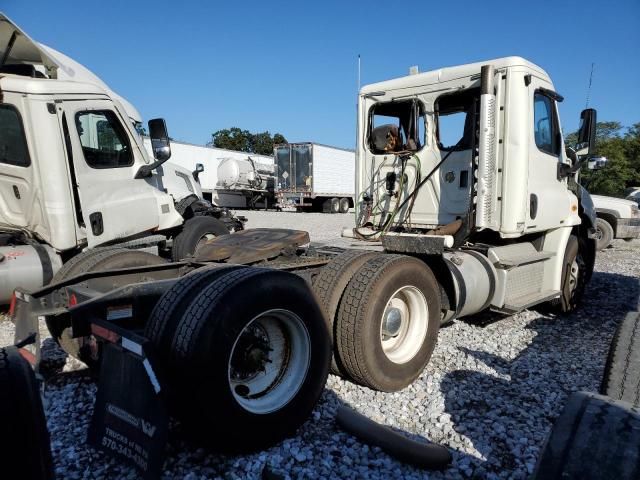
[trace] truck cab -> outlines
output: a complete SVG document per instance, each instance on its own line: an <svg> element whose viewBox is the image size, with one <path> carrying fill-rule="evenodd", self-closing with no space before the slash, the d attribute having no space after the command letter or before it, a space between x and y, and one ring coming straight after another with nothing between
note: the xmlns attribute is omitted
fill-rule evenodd
<svg viewBox="0 0 640 480"><path fill-rule="evenodd" d="M86 68L63 54L36 42L0 12L0 303L7 302L15 287L34 288L50 282L63 263L87 249L98 247L139 243L162 245L162 253L177 260L194 253L203 240L243 228L242 222L226 209L213 206L204 200L194 173L166 163L171 155L170 143L164 120L156 119L149 122L153 155L147 152L137 128L141 119L137 110Z"/></svg>
<svg viewBox="0 0 640 480"><path fill-rule="evenodd" d="M562 100L546 72L539 67L519 57L508 57L484 62L441 69L369 85L361 89L358 116L357 177L358 211L373 225L385 225L387 212L393 212L396 192L405 191L409 193L446 157L441 167L433 173L408 204L403 206L386 228L429 231L461 219L469 233L489 230L504 240L580 224L578 197L570 187L570 175L559 175L573 163L565 152L557 104ZM481 69L483 65L492 65L489 92L481 91ZM481 111L481 99L488 96L485 108ZM389 139L398 135L397 143L390 146Z"/></svg>
<svg viewBox="0 0 640 480"><path fill-rule="evenodd" d="M68 250L85 243L92 247L147 231L168 229L182 224L182 216L174 209L172 196L159 190L144 178L136 178L137 171L151 162L121 108L98 87L89 84L7 75L0 79L2 125L11 133L3 138L3 157L0 163L0 222L3 227L28 230L57 250Z"/></svg>

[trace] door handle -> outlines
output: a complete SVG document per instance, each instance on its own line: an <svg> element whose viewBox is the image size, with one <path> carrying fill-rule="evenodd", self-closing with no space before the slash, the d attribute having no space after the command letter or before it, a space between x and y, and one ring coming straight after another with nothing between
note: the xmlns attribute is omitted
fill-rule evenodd
<svg viewBox="0 0 640 480"><path fill-rule="evenodd" d="M532 220L536 218L537 214L538 204L538 198L536 194L531 194L530 197L530 217Z"/></svg>
<svg viewBox="0 0 640 480"><path fill-rule="evenodd" d="M21 196L18 187L15 185L13 185L13 190L14 194L17 199L21 199Z"/></svg>

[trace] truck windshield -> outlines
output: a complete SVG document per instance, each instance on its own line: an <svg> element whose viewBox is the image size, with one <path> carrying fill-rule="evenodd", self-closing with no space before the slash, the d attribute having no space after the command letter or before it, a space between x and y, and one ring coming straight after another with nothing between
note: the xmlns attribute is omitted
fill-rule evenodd
<svg viewBox="0 0 640 480"><path fill-rule="evenodd" d="M115 113L109 110L102 111L83 111L76 114L76 125L85 160L91 168L112 168L127 167L133 164L132 151L125 132Z"/></svg>
<svg viewBox="0 0 640 480"><path fill-rule="evenodd" d="M22 122L18 112L13 106L5 104L0 106L0 163L26 167L30 165L30 160L26 143Z"/></svg>

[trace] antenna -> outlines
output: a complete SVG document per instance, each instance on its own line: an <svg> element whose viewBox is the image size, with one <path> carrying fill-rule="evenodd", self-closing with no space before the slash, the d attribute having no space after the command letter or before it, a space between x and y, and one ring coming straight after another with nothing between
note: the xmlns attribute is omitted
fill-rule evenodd
<svg viewBox="0 0 640 480"><path fill-rule="evenodd" d="M585 108L588 108L590 99L590 95L592 84L593 74L595 63L592 62L591 66L591 70L590 75L588 89L586 100L586 104Z"/></svg>
<svg viewBox="0 0 640 480"><path fill-rule="evenodd" d="M359 53L358 55L358 63L357 82L358 82L357 87L357 93L359 94L361 83L361 57Z"/></svg>

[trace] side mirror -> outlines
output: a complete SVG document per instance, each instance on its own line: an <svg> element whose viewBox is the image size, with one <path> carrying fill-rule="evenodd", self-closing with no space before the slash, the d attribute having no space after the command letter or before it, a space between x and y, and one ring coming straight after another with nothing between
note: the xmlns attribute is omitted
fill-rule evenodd
<svg viewBox="0 0 640 480"><path fill-rule="evenodd" d="M609 160L605 157L593 157L588 160L587 167L590 170L599 170L605 167L608 161Z"/></svg>
<svg viewBox="0 0 640 480"><path fill-rule="evenodd" d="M596 109L586 109L582 111L580 116L581 120L580 126L578 132L578 142L576 146L576 154L579 156L583 156L592 154L595 148L596 138Z"/></svg>
<svg viewBox="0 0 640 480"><path fill-rule="evenodd" d="M192 173L193 176L196 181L199 182L199 174L204 171L204 165L201 163L196 163L195 169Z"/></svg>
<svg viewBox="0 0 640 480"><path fill-rule="evenodd" d="M153 119L148 121L149 133L155 162L151 164L141 166L135 175L135 179L151 177L152 171L157 168L169 159L171 156L170 140L167 131L165 120L161 118Z"/></svg>
<svg viewBox="0 0 640 480"><path fill-rule="evenodd" d="M154 158L159 162L166 162L171 156L170 141L167 130L165 120L161 118L153 119L148 122L150 136Z"/></svg>

